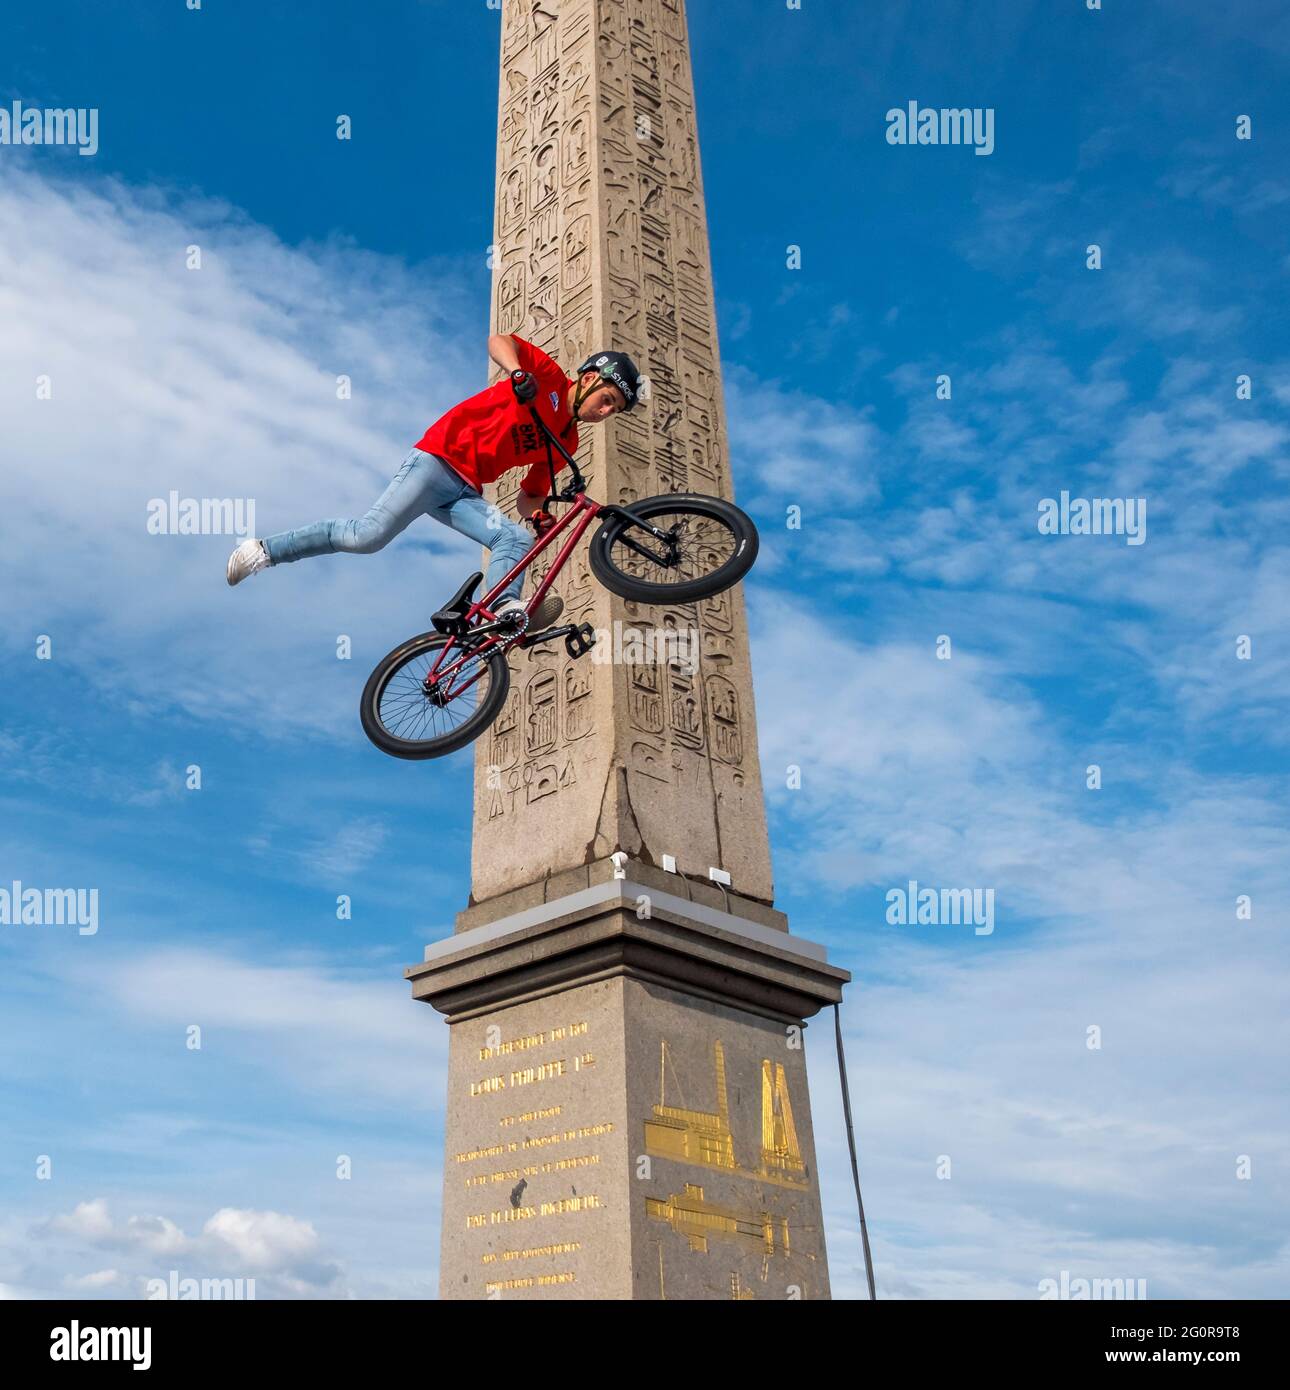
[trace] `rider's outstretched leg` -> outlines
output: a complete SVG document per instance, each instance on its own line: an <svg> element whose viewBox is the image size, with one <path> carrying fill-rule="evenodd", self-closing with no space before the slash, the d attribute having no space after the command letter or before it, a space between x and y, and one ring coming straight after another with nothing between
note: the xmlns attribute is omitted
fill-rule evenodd
<svg viewBox="0 0 1290 1390"><path fill-rule="evenodd" d="M413 448L381 496L362 518L321 521L266 538L263 543L271 564L288 563L320 554L341 552L369 554L380 550L405 529L415 517L435 506L434 491L439 484L441 465L433 456Z"/></svg>

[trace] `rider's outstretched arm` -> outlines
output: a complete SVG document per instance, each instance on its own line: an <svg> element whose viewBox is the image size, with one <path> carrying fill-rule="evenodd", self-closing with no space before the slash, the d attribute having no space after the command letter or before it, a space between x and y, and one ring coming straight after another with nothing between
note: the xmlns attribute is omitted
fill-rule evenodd
<svg viewBox="0 0 1290 1390"><path fill-rule="evenodd" d="M491 359L509 374L521 368L515 342L511 335L493 334L488 338L488 351Z"/></svg>

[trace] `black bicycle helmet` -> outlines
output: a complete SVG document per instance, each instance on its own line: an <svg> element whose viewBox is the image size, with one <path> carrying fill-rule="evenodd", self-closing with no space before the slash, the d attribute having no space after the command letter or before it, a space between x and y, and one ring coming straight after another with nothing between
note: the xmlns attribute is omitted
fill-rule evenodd
<svg viewBox="0 0 1290 1390"><path fill-rule="evenodd" d="M646 402L650 397L650 383L648 378L642 375L634 362L626 353L610 350L594 352L576 369L579 380L588 371L596 371L603 382L615 385L622 393L625 401L624 410L631 410L637 401ZM577 403L582 399L581 385Z"/></svg>

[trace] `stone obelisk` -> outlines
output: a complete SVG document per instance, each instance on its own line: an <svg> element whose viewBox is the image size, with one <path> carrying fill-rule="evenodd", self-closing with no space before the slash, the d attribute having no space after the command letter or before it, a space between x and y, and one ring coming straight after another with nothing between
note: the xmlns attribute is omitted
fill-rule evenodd
<svg viewBox="0 0 1290 1390"><path fill-rule="evenodd" d="M451 1025L440 1292L444 1298L828 1298L829 1289L802 1038L804 1020L838 998L848 974L828 964L822 948L790 935L773 896L742 587L694 604L638 605L612 596L592 580L584 545L556 581L569 621L590 622L601 643L575 660L556 642L511 657L512 689L502 714L476 747L472 893L452 938L433 944L407 977ZM652 380L653 400L600 426L582 425L579 458L592 496L618 501L687 490L733 499L685 14L682 0L503 0L492 331L525 336L571 371L594 348L627 350ZM513 514L518 472L492 493Z"/></svg>

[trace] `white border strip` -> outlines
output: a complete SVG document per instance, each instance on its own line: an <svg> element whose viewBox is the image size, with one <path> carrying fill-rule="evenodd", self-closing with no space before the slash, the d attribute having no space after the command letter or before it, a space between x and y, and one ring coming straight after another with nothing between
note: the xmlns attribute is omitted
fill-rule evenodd
<svg viewBox="0 0 1290 1390"><path fill-rule="evenodd" d="M779 952L826 964L828 954L824 946L767 926L627 880L610 880L427 945L423 956L426 962L451 955L461 950L492 942L555 918L612 900L621 900L624 906L633 907L638 896L645 895L657 906L733 935L743 937L774 948Z"/></svg>

